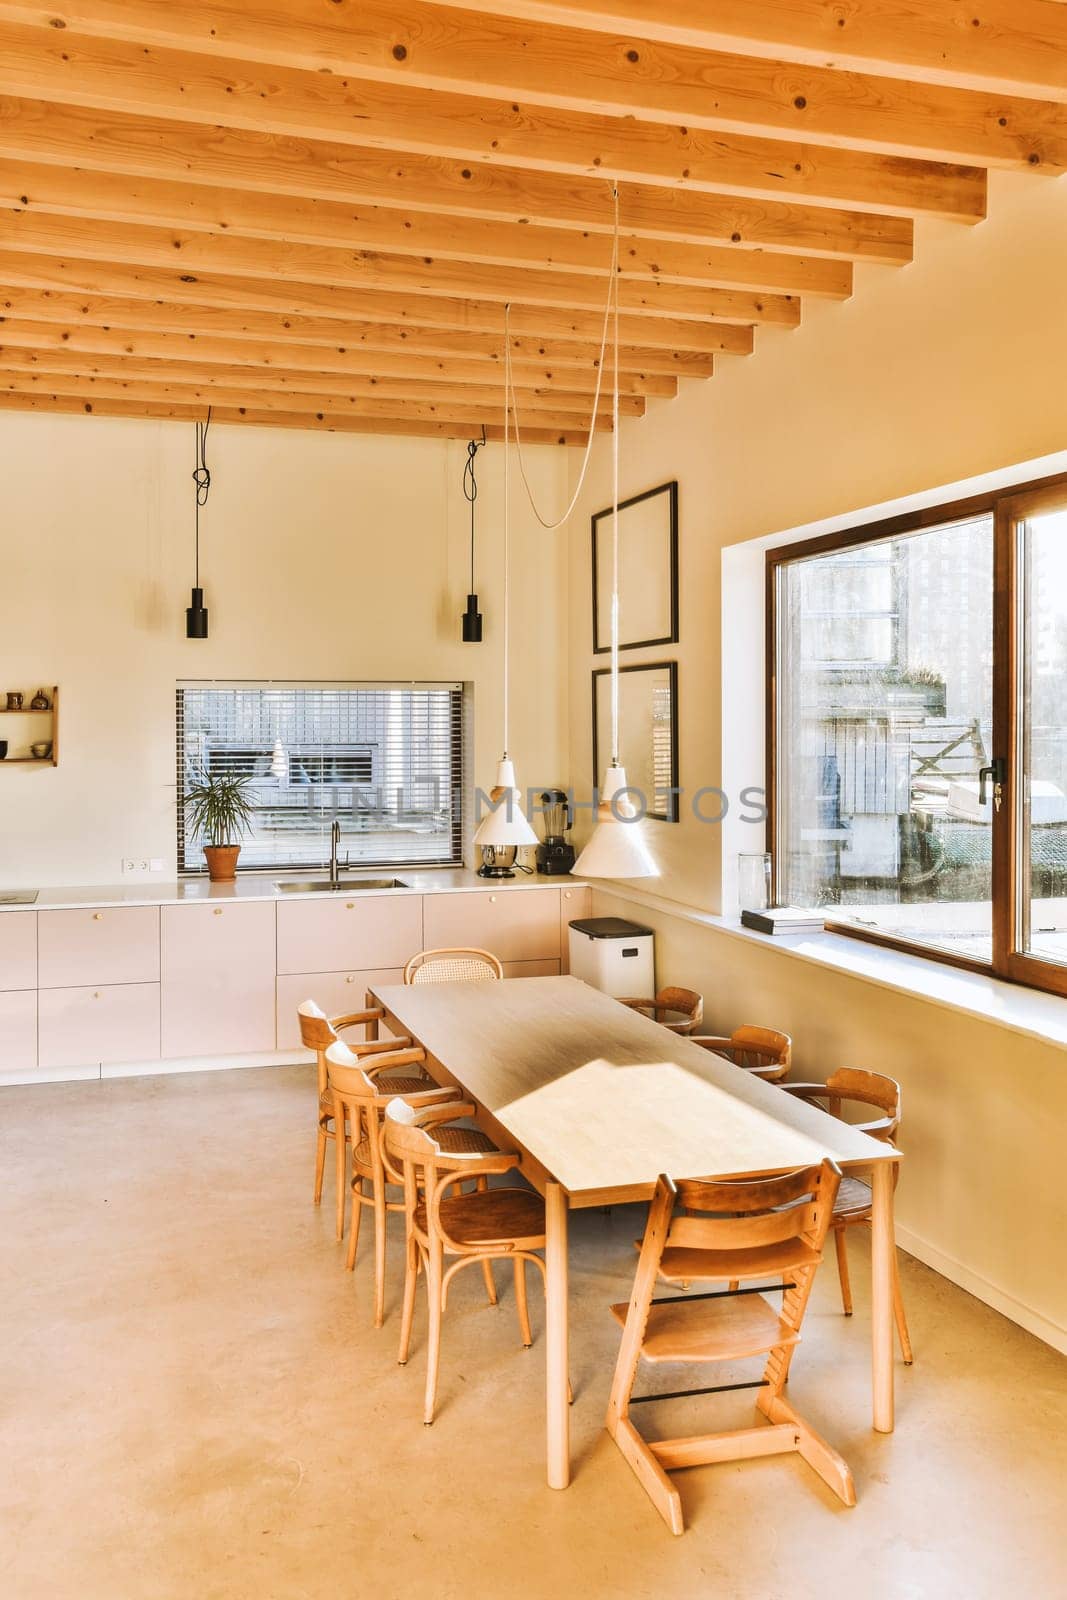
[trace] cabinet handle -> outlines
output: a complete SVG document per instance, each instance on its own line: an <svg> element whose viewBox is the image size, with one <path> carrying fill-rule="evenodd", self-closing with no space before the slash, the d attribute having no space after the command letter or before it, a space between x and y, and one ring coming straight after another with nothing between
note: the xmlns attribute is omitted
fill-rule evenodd
<svg viewBox="0 0 1067 1600"><path fill-rule="evenodd" d="M92 997L94 1000L98 1000L102 997L99 992L94 992Z"/></svg>
<svg viewBox="0 0 1067 1600"><path fill-rule="evenodd" d="M353 984L355 981L355 977L351 975L346 977L346 984Z"/></svg>
<svg viewBox="0 0 1067 1600"><path fill-rule="evenodd" d="M490 903L496 903L497 897L495 894L490 894L489 899Z"/></svg>
<svg viewBox="0 0 1067 1600"><path fill-rule="evenodd" d="M564 891L564 898L570 900L572 893L571 891Z"/></svg>
<svg viewBox="0 0 1067 1600"><path fill-rule="evenodd" d="M350 910L355 908L355 902L347 902L346 905L346 909Z"/></svg>
<svg viewBox="0 0 1067 1600"><path fill-rule="evenodd" d="M222 916L222 908L214 908L213 913L216 916Z"/></svg>
<svg viewBox="0 0 1067 1600"><path fill-rule="evenodd" d="M103 915L100 911L93 914L93 920L98 921L103 920Z"/></svg>

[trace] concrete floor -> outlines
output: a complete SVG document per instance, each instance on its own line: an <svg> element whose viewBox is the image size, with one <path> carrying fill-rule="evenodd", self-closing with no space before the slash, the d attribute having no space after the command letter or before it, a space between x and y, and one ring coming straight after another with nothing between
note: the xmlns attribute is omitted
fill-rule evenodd
<svg viewBox="0 0 1067 1600"><path fill-rule="evenodd" d="M897 1433L886 1438L870 1431L866 1241L852 1244L857 1316L841 1317L832 1264L817 1285L790 1386L793 1401L849 1458L860 1504L845 1511L796 1456L706 1468L679 1475L689 1531L670 1536L601 1427L618 1333L606 1307L626 1295L640 1220L632 1209L579 1214L571 1230L575 1476L569 1492L550 1492L543 1481L543 1303L531 1284L535 1349L519 1348L509 1284L497 1310L484 1306L477 1273L458 1279L446 1320L440 1413L432 1430L421 1425L422 1335L406 1370L395 1364L399 1251L393 1248L387 1326L372 1329L364 1250L354 1278L343 1273L329 1208L310 1205L313 1089L310 1070L290 1068L4 1089L0 1122L4 1304L0 1341L0 1594L7 1600L337 1600L359 1593L385 1600L423 1593L436 1600L693 1599L723 1594L734 1600L1041 1596L1067 1595L1065 1431L1067 1396L1064 1359L939 1276L904 1257L903 1280L918 1364L899 1369ZM749 1426L752 1402L744 1395L644 1408L641 1425L680 1432L700 1406L709 1425Z"/></svg>

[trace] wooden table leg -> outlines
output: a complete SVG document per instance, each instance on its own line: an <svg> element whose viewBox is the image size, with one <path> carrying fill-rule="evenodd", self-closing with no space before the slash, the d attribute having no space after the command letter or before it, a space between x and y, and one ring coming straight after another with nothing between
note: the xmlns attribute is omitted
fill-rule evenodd
<svg viewBox="0 0 1067 1600"><path fill-rule="evenodd" d="M892 1432L894 1427L893 1261L895 1246L893 1212L895 1162L879 1161L872 1166L872 1342L873 1426L878 1432Z"/></svg>
<svg viewBox="0 0 1067 1600"><path fill-rule="evenodd" d="M569 1407L568 1400L568 1207L566 1194L559 1183L548 1182L545 1192L546 1222L546 1334L547 1356L546 1391L547 1413L547 1480L550 1487L560 1489L568 1487L570 1475Z"/></svg>
<svg viewBox="0 0 1067 1600"><path fill-rule="evenodd" d="M365 1024L365 1040L376 1040L380 1037L379 1022L375 1017ZM379 1003L370 991L365 994L364 1005L365 1009L371 1009Z"/></svg>

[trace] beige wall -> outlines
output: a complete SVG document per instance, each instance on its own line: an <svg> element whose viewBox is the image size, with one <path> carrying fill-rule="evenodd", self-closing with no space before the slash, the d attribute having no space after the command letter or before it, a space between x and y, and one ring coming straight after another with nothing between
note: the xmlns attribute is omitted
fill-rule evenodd
<svg viewBox="0 0 1067 1600"><path fill-rule="evenodd" d="M905 269L862 268L850 303L807 307L800 331L759 335L753 359L722 359L711 383L687 385L675 402L652 402L646 419L624 422L620 437L623 497L675 476L680 482L681 641L674 651L627 652L626 661L677 655L682 785L722 784L730 792L762 777L762 638L758 630L762 553L754 542L778 532L1035 459L1067 447L1067 316L1062 314L1067 217L1063 181L993 173L989 220L975 228L930 222L917 230L915 263ZM716 1030L750 1020L778 1024L794 1033L803 1074L824 1076L838 1064L865 1064L900 1078L906 1091L904 1141L910 1160L899 1198L907 1244L930 1263L1043 1335L1067 1346L1062 1242L1067 1221L1056 1175L1067 1104L1067 1060L1062 1050L666 916L628 908L658 928L658 978L701 987ZM570 525L571 777L581 788L589 785L589 514L610 500L610 449L598 442L585 493ZM696 908L734 910L728 868L742 843L734 833L686 821L645 826L663 876L643 885L661 896ZM626 910L601 896L602 909Z"/></svg>
<svg viewBox="0 0 1067 1600"><path fill-rule="evenodd" d="M211 638L204 642L184 639L184 613L192 576L193 434L190 425L4 414L0 418L0 480L3 484L0 583L0 689L61 685L60 766L0 768L0 886L118 883L123 857L162 857L174 876L174 686L183 677L310 679L466 679L475 682L475 780L491 784L500 741L502 466L500 446L489 445L479 458L479 587L486 619L485 643L463 646L458 627L467 586L468 513L461 489L464 443L213 427L208 448L213 487L202 519L202 574L211 615ZM563 546L542 540L515 493L514 622L513 730L520 782L558 782L566 765L566 681L556 670L562 648ZM531 450L535 481L544 500L555 504L566 489L564 451Z"/></svg>

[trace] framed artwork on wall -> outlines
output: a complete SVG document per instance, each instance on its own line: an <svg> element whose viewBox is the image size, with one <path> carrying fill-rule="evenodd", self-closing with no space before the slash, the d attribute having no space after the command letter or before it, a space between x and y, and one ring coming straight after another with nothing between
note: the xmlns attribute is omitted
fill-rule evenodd
<svg viewBox="0 0 1067 1600"><path fill-rule="evenodd" d="M619 503L619 649L632 649L678 642L678 483L671 481ZM610 507L592 516L593 650L597 655L610 651L612 570L612 511Z"/></svg>
<svg viewBox="0 0 1067 1600"><path fill-rule="evenodd" d="M673 662L621 666L619 682L619 759L626 770L630 787L644 795L644 807L632 796L639 809L653 819L671 822L678 821L677 789L679 782L677 688L677 664ZM610 669L601 667L592 673L593 697L593 781L595 786L612 753L608 748L611 728Z"/></svg>

